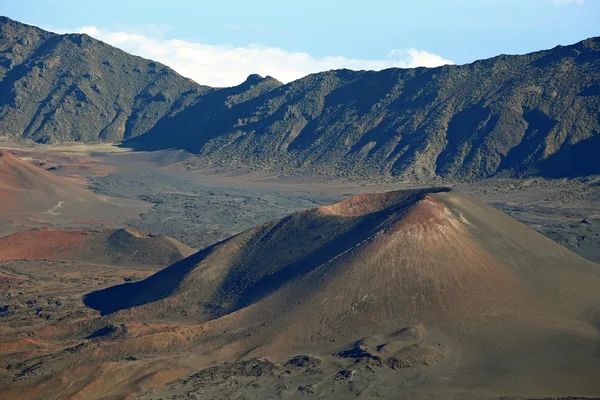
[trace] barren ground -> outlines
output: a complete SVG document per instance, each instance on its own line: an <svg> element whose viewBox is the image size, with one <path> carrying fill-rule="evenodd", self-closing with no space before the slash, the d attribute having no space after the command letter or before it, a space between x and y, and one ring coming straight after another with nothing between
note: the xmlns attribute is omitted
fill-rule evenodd
<svg viewBox="0 0 600 400"><path fill-rule="evenodd" d="M83 388L72 398L93 398L98 388L111 384L114 391L106 398L119 398L117 394L137 392L142 399L244 398L343 398L366 397L396 398L399 392L409 398L429 398L430 393L422 390L431 382L447 379L435 371L451 371L457 366L448 364L452 357L421 358L411 355L394 363L374 349L354 348L352 343L333 343L331 352L312 353L318 358L299 353L266 359L246 358L206 368L206 355L168 348L168 340L182 340L198 331L198 325L173 325L156 321L108 326L115 331L96 340L93 330L108 322L98 312L85 306L82 299L85 294L125 282L138 281L156 272L153 268L99 265L92 260L81 261L16 260L0 262L0 387L11 389L0 396L36 398L48 388L70 384ZM65 146L54 148L31 146L18 150L31 162L105 196L113 196L134 204L147 203L139 219L105 216L105 222L96 214L92 225L128 226L171 236L194 248L202 248L259 224L295 211L333 202L355 194L384 191L424 185L328 180L322 177L282 177L248 171L181 171L172 165L188 157L181 152L132 153L110 147ZM458 185L458 189L488 203L590 260L600 263L600 178L550 180L533 179L491 179L469 184ZM481 388L472 398L497 398ZM443 394L448 398L464 398L464 392ZM165 346L157 357L149 349L154 346ZM89 357L98 357L97 365L88 364ZM56 369L56 376L49 380L39 380L52 374ZM557 335L556 344L568 337Z"/></svg>
<svg viewBox="0 0 600 400"><path fill-rule="evenodd" d="M256 225L298 210L329 203L357 194L425 186L421 183L372 183L348 180L331 180L321 177L284 177L249 171L187 171L166 165L182 156L166 152L151 153L106 155L103 159L107 164L115 165L119 172L91 178L91 188L99 194L143 200L154 204L153 210L143 214L140 220L128 222L130 226L169 235L193 247L202 248ZM486 202L590 260L600 263L600 177L551 180L539 178L517 179L492 179L457 185L457 189Z"/></svg>

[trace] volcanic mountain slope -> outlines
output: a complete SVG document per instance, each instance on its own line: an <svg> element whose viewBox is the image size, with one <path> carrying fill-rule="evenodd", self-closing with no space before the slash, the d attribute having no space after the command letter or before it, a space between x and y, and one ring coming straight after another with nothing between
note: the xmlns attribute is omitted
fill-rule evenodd
<svg viewBox="0 0 600 400"><path fill-rule="evenodd" d="M86 190L66 179L56 176L50 172L26 162L6 151L0 151L0 224L3 228L7 225L39 223L65 223L75 219L86 220L134 217L136 211Z"/></svg>
<svg viewBox="0 0 600 400"><path fill-rule="evenodd" d="M199 158L185 163L191 168L215 164L223 166L251 166L288 172L295 171L354 176L394 176L424 179L471 180L489 176L504 170L537 172L545 176L576 176L600 173L600 164L593 155L600 149L600 121L597 116L600 105L600 39L592 38L573 45L522 55L504 55L466 65L447 65L438 68L388 69L381 71L361 71L339 70L313 74L244 101L225 100L222 107L211 106L201 95L193 105L175 115L168 115L147 133L126 143L140 149L180 147L199 153Z"/></svg>
<svg viewBox="0 0 600 400"><path fill-rule="evenodd" d="M19 212L27 210L34 210L38 212L46 211L54 206L61 200L71 198L75 201L99 201L95 195L74 184L60 178L17 157L6 151L0 151L0 195L2 199L4 213Z"/></svg>
<svg viewBox="0 0 600 400"><path fill-rule="evenodd" d="M170 265L192 254L194 250L174 239L163 235L150 234L131 228L119 229L87 230L69 230L37 229L16 233L0 239L0 261L21 259L34 260L47 260L80 261L98 264L136 266L157 266L162 267Z"/></svg>
<svg viewBox="0 0 600 400"><path fill-rule="evenodd" d="M503 395L528 396L600 395L600 382L597 378L600 319L600 268L491 207L445 188L393 192L358 196L335 204L297 213L252 229L204 250L140 282L113 287L86 295L85 303L107 315L110 321L152 321L202 324L188 333L193 331L202 345L198 351L211 352L213 359L246 355L277 358L300 353L327 354L338 350L341 357L375 357L401 369L413 365L432 366L422 377L406 385L422 395L440 390L483 397Z"/></svg>
<svg viewBox="0 0 600 400"><path fill-rule="evenodd" d="M85 35L76 34L60 35L14 21L5 17L0 17L0 132L5 136L30 139L41 143L61 141L118 141L144 133L167 113L183 107L196 96L210 89L181 76L164 65L129 54Z"/></svg>
<svg viewBox="0 0 600 400"><path fill-rule="evenodd" d="M247 166L260 169L368 177L377 176L427 179L470 180L490 176L500 171L533 172L550 177L569 177L600 173L596 155L600 148L600 39L591 38L575 44L522 55L504 55L466 65L449 65L436 68L388 69L381 71L336 70L313 74L285 85L272 78L253 75L235 88L210 89L183 78L165 66L123 52L85 35L59 35L0 17L0 132L7 137L32 139L38 142L73 141L126 141L126 145L141 149L181 148L197 153L199 157L184 164L190 169L215 164L223 166Z"/></svg>

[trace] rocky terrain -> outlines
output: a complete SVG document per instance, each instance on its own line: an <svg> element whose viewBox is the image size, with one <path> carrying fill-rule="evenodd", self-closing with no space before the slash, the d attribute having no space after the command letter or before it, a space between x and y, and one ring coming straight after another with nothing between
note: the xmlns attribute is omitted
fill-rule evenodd
<svg viewBox="0 0 600 400"><path fill-rule="evenodd" d="M359 195L334 204L301 211L256 227L203 250L145 279L107 287L109 280L97 281L98 289L70 302L68 313L43 318L57 300L45 297L59 290L43 291L28 312L26 286L34 276L12 263L1 270L14 298L2 313L10 328L2 338L7 369L0 377L0 384L8 394L19 392L21 398L96 397L122 397L136 392L144 398L233 397L241 390L252 399L264 396L294 397L299 395L393 398L399 389L418 398L535 398L572 395L593 397L600 389L595 378L600 268L493 208L445 187ZM42 280L64 284L75 272L68 263ZM67 390L63 382L73 382Z"/></svg>
<svg viewBox="0 0 600 400"><path fill-rule="evenodd" d="M197 248L206 247L256 225L295 211L334 201L340 195L328 195L290 189L263 188L241 183L224 184L213 181L204 181L189 175L154 169L143 172L117 172L105 177L98 177L91 179L92 184L91 189L102 195L109 196L123 196L145 201L153 204L153 209L142 214L140 219L128 221L127 225L139 229L162 233L173 237L190 246Z"/></svg>
<svg viewBox="0 0 600 400"><path fill-rule="evenodd" d="M150 267L133 267L122 265L105 265L76 261L22 260L1 260L0 265L0 290L2 294L0 340L3 380L10 369L9 360L22 360L33 355L43 354L55 346L61 346L70 341L65 339L65 343L56 343L44 342L47 337L62 329L70 321L84 320L94 315L83 307L82 296L92 290L129 281L143 279L161 268L155 265ZM32 330L36 331L35 337Z"/></svg>

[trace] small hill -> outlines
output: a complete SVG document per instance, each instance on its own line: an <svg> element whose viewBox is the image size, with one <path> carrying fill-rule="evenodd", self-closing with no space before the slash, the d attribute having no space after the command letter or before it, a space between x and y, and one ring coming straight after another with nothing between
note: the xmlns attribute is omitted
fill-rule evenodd
<svg viewBox="0 0 600 400"><path fill-rule="evenodd" d="M153 266L164 267L172 264L192 254L194 250L174 239L164 235L150 234L130 228L122 229L82 230L56 230L55 229L37 229L16 233L0 239L0 261L20 259L35 260L51 260L78 261L99 264L131 266Z"/></svg>
<svg viewBox="0 0 600 400"><path fill-rule="evenodd" d="M600 294L600 266L587 261L499 211L452 190L439 188L362 195L328 206L305 211L259 226L204 250L139 282L116 286L86 295L85 304L111 316L109 320L202 323L199 333L206 352L222 349L218 354L279 357L301 353L328 354L338 350L340 357L383 359L398 370L413 365L438 365L429 376L435 387L487 391L482 382L495 382L491 394L556 395L599 393L600 385L596 376Z"/></svg>

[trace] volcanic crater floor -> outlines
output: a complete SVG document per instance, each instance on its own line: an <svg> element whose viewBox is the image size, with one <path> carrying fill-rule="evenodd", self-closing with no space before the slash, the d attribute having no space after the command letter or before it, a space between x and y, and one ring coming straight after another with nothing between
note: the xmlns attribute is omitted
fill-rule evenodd
<svg viewBox="0 0 600 400"><path fill-rule="evenodd" d="M338 398L488 399L599 398L600 267L597 263L600 185L595 179L563 181L497 179L459 186L460 192L443 188L368 194L396 187L340 183L247 182L235 176L220 178L183 173L149 163L147 154L139 164L124 164L127 153L111 164L111 156L95 157L111 174L87 176L97 194L151 201L154 206L137 220L118 218L122 227L88 227L55 234L49 229L26 231L0 239L11 251L0 252L0 316L1 398L98 398L186 399L201 398ZM151 252L152 248L169 249L166 259ZM49 251L58 242L64 248L57 254ZM138 227L180 240L141 232ZM499 209L527 224L531 229L502 213ZM562 248L539 232L568 247ZM493 207L463 193L470 193ZM76 250L85 242L86 252Z"/></svg>

